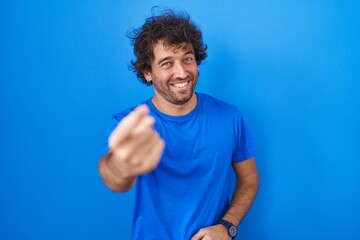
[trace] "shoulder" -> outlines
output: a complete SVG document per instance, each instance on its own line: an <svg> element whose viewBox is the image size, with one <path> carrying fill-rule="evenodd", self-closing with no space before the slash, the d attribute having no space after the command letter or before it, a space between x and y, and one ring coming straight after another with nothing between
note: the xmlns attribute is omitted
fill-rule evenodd
<svg viewBox="0 0 360 240"><path fill-rule="evenodd" d="M134 107L128 108L125 109L119 112L113 114L112 116L112 120L119 122L132 111L137 107L135 105Z"/></svg>
<svg viewBox="0 0 360 240"><path fill-rule="evenodd" d="M112 116L106 132L107 138L109 137L111 133L121 120L134 110L135 108L141 104L147 104L147 102L148 100L145 101L139 104L132 107L127 108L122 110L122 111L114 113Z"/></svg>
<svg viewBox="0 0 360 240"><path fill-rule="evenodd" d="M150 100L146 100L146 101L140 103L134 106L126 108L119 112L114 113L112 116L112 120L116 122L119 122L130 113L138 106L142 104L145 104L149 105L148 102Z"/></svg>
<svg viewBox="0 0 360 240"><path fill-rule="evenodd" d="M204 93L197 93L200 103L201 102L204 107L204 109L215 111L217 111L220 113L224 112L225 113L236 114L240 114L240 112L239 108L235 105L219 99Z"/></svg>

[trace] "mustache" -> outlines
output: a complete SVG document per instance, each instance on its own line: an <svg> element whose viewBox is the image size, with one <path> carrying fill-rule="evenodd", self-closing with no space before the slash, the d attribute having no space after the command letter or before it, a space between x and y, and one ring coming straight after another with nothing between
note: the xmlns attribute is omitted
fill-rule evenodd
<svg viewBox="0 0 360 240"><path fill-rule="evenodd" d="M194 77L190 75L184 78L177 78L171 81L170 80L170 84L173 84L186 81L190 81L194 80Z"/></svg>

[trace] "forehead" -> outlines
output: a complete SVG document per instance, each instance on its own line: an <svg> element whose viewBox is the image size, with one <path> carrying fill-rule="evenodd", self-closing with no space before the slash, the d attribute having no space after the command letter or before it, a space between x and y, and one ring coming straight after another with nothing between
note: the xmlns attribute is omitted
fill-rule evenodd
<svg viewBox="0 0 360 240"><path fill-rule="evenodd" d="M193 51L193 47L191 43L187 43L185 42L177 44L171 44L163 40L159 40L153 44L153 48L154 60L161 59L159 58L174 56L178 55L182 55L190 51Z"/></svg>

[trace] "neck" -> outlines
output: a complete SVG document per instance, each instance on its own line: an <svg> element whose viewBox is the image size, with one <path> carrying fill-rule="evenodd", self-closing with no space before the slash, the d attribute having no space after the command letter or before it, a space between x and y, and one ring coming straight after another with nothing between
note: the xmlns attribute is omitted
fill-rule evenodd
<svg viewBox="0 0 360 240"><path fill-rule="evenodd" d="M185 115L189 113L196 107L197 103L197 97L195 93L194 93L190 99L189 101L184 104L180 105L173 104L167 101L159 101L158 97L156 96L152 98L152 102L159 111L168 115L173 116L181 116Z"/></svg>

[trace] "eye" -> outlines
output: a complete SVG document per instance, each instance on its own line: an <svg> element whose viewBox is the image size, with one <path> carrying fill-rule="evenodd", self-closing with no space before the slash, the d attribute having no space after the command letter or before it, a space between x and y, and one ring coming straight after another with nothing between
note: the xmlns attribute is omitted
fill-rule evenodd
<svg viewBox="0 0 360 240"><path fill-rule="evenodd" d="M166 68L171 66L171 62L165 62L161 64L161 67L165 67Z"/></svg>
<svg viewBox="0 0 360 240"><path fill-rule="evenodd" d="M184 59L185 62L190 63L195 59L192 57L188 57Z"/></svg>

